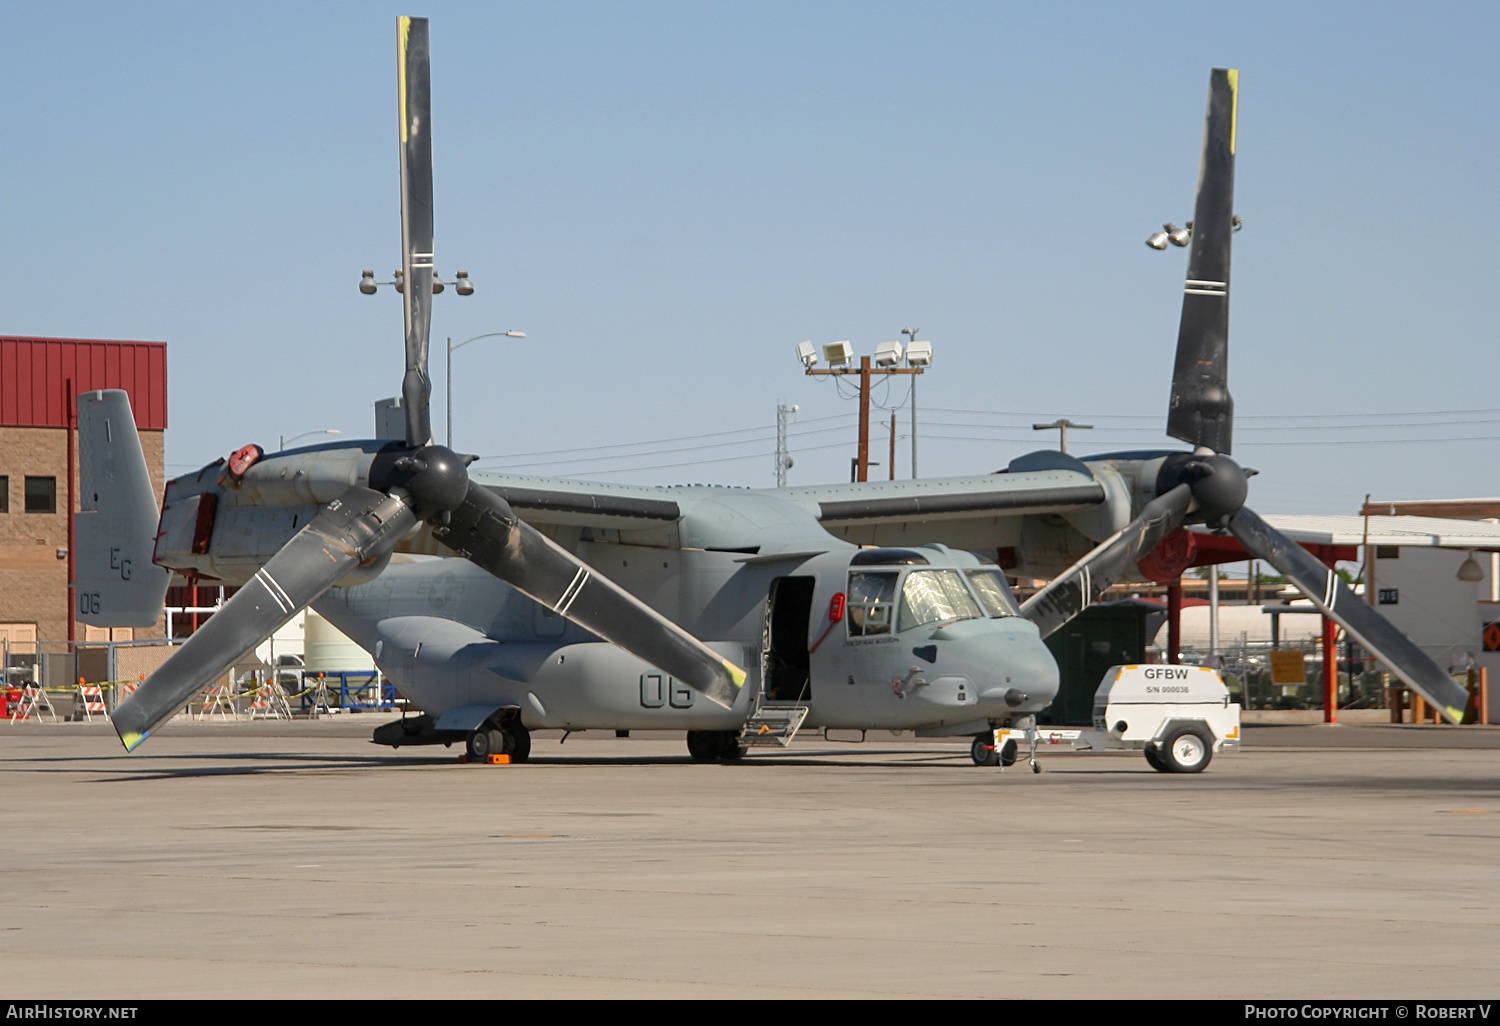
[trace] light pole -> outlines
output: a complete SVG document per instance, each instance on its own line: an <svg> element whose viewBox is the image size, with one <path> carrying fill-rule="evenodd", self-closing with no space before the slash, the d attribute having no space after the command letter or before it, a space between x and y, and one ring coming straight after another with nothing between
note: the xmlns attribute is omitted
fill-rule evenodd
<svg viewBox="0 0 1500 1026"><path fill-rule="evenodd" d="M446 395L447 417L447 447L452 448L452 376L451 369L453 352L473 341L491 337L526 338L526 333L519 331L502 331L482 334L466 340L456 345L452 343L451 337L447 337L447 380Z"/></svg>
<svg viewBox="0 0 1500 1026"><path fill-rule="evenodd" d="M915 338L920 328L903 328L901 333L908 336L907 357L910 366L928 366L931 358L931 342L919 341ZM918 476L917 451L917 410L915 394L916 378L913 377L911 387L911 411L912 425L911 448L911 476L914 481Z"/></svg>
<svg viewBox="0 0 1500 1026"><path fill-rule="evenodd" d="M904 355L900 342L885 342L878 345L873 368L871 356L860 356L858 367L850 366L854 358L852 346L847 340L823 346L823 356L831 366L824 371L813 368L818 361L817 350L809 340L797 346L798 357L808 375L858 375L860 408L858 455L852 461L852 480L862 482L868 480L870 396L871 378L877 375L921 375L931 362L931 345L926 342L913 343L919 351L908 354L907 367L897 367Z"/></svg>
<svg viewBox="0 0 1500 1026"><path fill-rule="evenodd" d="M293 442L300 438L318 434L341 435L340 429L320 429L306 432L293 436L289 439L284 436L279 436L279 442L278 451L284 451L288 442Z"/></svg>

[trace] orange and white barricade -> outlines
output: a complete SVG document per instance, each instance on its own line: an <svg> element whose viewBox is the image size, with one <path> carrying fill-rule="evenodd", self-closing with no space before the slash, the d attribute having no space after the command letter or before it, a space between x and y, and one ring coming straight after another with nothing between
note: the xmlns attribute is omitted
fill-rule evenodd
<svg viewBox="0 0 1500 1026"><path fill-rule="evenodd" d="M144 681L144 673L136 681L124 680L114 682L114 706L117 707L131 695Z"/></svg>
<svg viewBox="0 0 1500 1026"><path fill-rule="evenodd" d="M269 719L292 719L292 713L285 692L277 681L267 681L259 686L252 694L250 710L250 719L262 718Z"/></svg>
<svg viewBox="0 0 1500 1026"><path fill-rule="evenodd" d="M211 685L204 697L204 703L200 708L197 719L201 720L216 713L222 718L238 720L238 709L232 681Z"/></svg>
<svg viewBox="0 0 1500 1026"><path fill-rule="evenodd" d="M71 718L75 723L81 718L91 722L95 713L107 719L108 713L105 702L103 686L99 685L89 685L80 681L75 693Z"/></svg>
<svg viewBox="0 0 1500 1026"><path fill-rule="evenodd" d="M12 720L35 719L40 722L43 712L51 716L53 722L58 722L58 715L45 690L40 684L29 683L24 686L22 699L11 713Z"/></svg>

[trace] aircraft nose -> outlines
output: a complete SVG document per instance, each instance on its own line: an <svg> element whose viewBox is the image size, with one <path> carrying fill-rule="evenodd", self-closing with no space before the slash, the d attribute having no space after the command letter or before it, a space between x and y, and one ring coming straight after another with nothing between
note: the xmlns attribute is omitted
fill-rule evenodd
<svg viewBox="0 0 1500 1026"><path fill-rule="evenodd" d="M1018 617L987 621L988 629L977 641L972 677L978 687L980 701L983 707L996 706L996 714L1038 711L1050 703L1059 690L1059 672L1055 659L1040 637L1037 626Z"/></svg>

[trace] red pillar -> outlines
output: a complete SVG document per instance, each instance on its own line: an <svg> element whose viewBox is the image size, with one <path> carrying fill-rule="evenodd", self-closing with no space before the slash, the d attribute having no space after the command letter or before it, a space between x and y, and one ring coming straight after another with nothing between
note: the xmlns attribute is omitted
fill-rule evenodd
<svg viewBox="0 0 1500 1026"><path fill-rule="evenodd" d="M1323 631L1322 640L1324 661L1323 677L1324 723L1337 723L1337 653L1335 637L1336 626L1334 621L1325 615L1322 618Z"/></svg>

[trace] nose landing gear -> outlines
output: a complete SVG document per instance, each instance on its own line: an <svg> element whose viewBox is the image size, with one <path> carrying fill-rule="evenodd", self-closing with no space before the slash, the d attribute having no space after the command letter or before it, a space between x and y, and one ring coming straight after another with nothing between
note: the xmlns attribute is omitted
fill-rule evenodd
<svg viewBox="0 0 1500 1026"><path fill-rule="evenodd" d="M996 745L994 731L976 734L971 747L971 758L976 765L1009 767L1016 762L1018 751L1015 739L1007 738L1001 745Z"/></svg>

